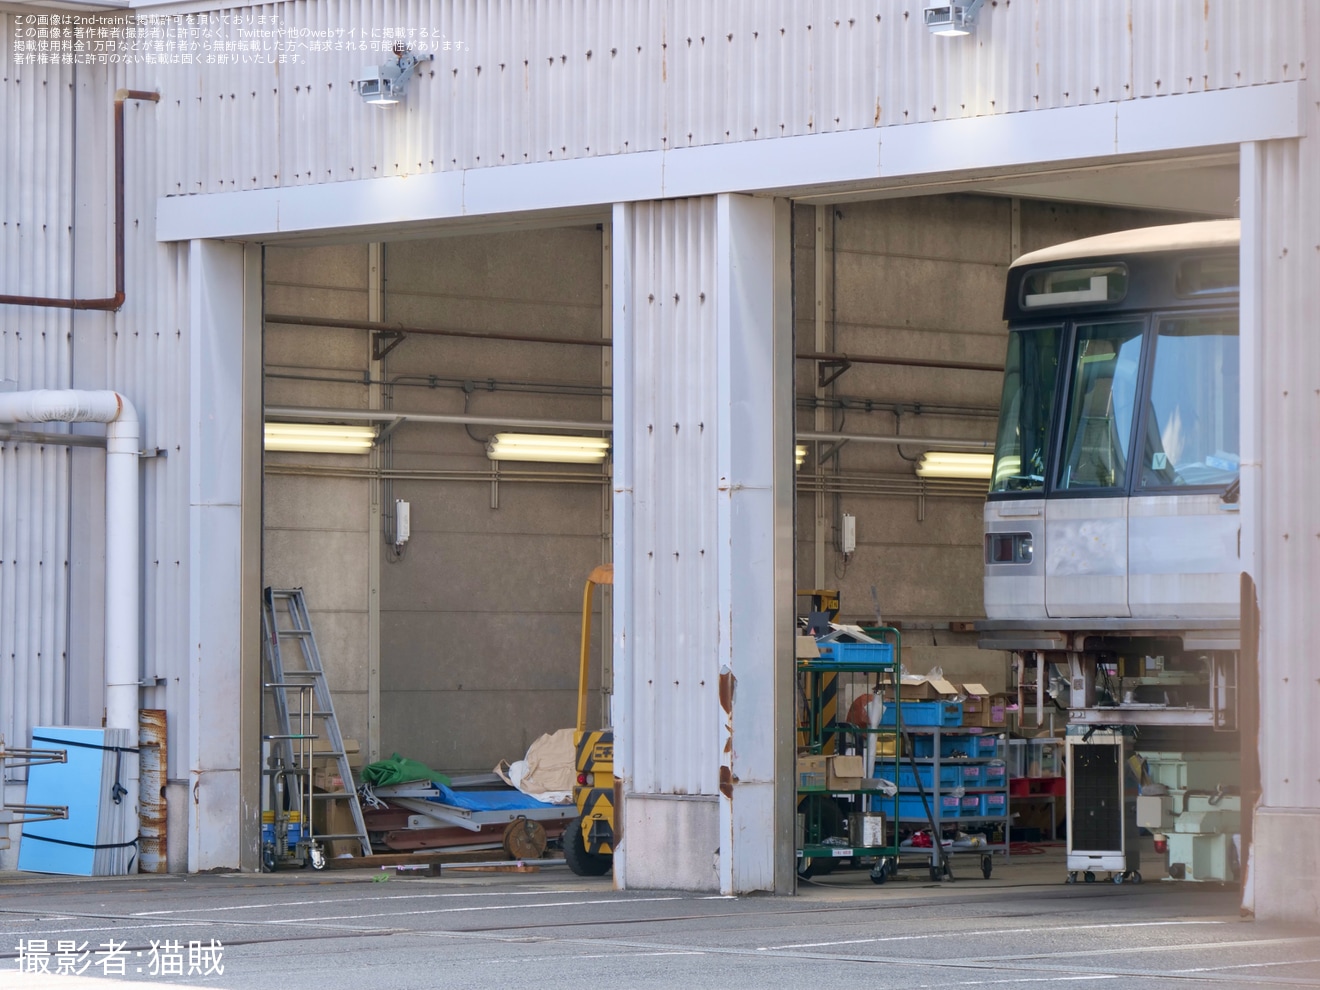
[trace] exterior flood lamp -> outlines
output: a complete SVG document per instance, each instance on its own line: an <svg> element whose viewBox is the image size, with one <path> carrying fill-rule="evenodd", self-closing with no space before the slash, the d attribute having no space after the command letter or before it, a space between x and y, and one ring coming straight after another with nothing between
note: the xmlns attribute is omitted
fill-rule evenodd
<svg viewBox="0 0 1320 990"><path fill-rule="evenodd" d="M487 446L487 458L496 461L523 461L561 463L601 463L607 458L610 446L609 440L598 437L500 433L491 438Z"/></svg>
<svg viewBox="0 0 1320 990"><path fill-rule="evenodd" d="M369 452L376 440L378 430L373 426L347 426L323 424L266 422L264 429L264 449L272 451L289 451L322 453L365 454Z"/></svg>
<svg viewBox="0 0 1320 990"><path fill-rule="evenodd" d="M393 51L396 59L388 60L379 66L367 66L362 71L362 77L354 83L358 93L366 103L378 106L387 106L396 104L405 96L408 84L422 62L434 60L434 54L429 54L419 57L410 53L405 46L396 45Z"/></svg>
<svg viewBox="0 0 1320 990"><path fill-rule="evenodd" d="M924 18L927 28L933 35L945 37L968 35L973 31L976 15L984 0L952 0L944 3L928 3L924 9Z"/></svg>
<svg viewBox="0 0 1320 990"><path fill-rule="evenodd" d="M923 454L916 470L917 475L928 478L990 479L994 455L989 453L965 453L932 451Z"/></svg>

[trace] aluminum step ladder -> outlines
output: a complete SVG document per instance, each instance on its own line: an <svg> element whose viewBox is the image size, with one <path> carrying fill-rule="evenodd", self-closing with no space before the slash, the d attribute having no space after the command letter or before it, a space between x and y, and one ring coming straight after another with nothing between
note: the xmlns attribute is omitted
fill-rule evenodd
<svg viewBox="0 0 1320 990"><path fill-rule="evenodd" d="M310 620L302 588L280 589L267 587L263 595L263 653L265 664L264 692L274 713L276 732L261 732L269 751L268 765L262 770L265 777L282 769L286 788L292 784L298 791L290 797L303 812L303 829L311 829L312 803L343 802L348 806L355 831L350 833L311 834L315 841L353 839L360 844L362 856L373 855L342 736ZM343 791L319 791L312 787L313 764L324 761L336 765ZM313 743L321 739L327 748L317 748ZM263 703L263 723L267 708Z"/></svg>

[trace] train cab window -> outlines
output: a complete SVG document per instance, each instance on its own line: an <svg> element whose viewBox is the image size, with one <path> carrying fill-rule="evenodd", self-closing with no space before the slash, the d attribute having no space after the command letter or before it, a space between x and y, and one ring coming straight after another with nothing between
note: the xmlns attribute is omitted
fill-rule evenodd
<svg viewBox="0 0 1320 990"><path fill-rule="evenodd" d="M990 492L1041 492L1044 488L1049 429L1056 388L1061 328L1051 326L1014 330L1010 334Z"/></svg>
<svg viewBox="0 0 1320 990"><path fill-rule="evenodd" d="M1064 439L1057 485L1063 491L1124 488L1128 474L1129 450L1145 321L1127 321L1111 323L1078 325L1064 424Z"/></svg>
<svg viewBox="0 0 1320 990"><path fill-rule="evenodd" d="M1239 397L1238 321L1234 314L1165 318L1158 325L1150 387L1150 399L1144 419L1142 465L1139 485L1146 489L1176 486L1226 486L1238 477L1239 459L1238 403Z"/></svg>

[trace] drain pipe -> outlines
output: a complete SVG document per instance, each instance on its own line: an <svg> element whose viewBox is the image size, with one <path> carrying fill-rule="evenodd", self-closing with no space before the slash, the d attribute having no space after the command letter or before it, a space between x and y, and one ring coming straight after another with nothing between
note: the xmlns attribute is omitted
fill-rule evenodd
<svg viewBox="0 0 1320 990"><path fill-rule="evenodd" d="M0 393L0 423L95 422L107 424L105 519L105 596L104 639L106 703L106 727L129 729L135 741L139 732L139 617L140 613L139 504L138 458L140 453L139 420L131 401L114 391L34 390ZM138 760L128 760L127 802L136 810L138 794Z"/></svg>

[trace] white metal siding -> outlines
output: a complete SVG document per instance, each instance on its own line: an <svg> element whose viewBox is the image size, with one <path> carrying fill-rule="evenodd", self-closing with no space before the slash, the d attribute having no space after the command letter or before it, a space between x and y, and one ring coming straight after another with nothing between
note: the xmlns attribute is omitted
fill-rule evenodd
<svg viewBox="0 0 1320 990"><path fill-rule="evenodd" d="M1303 0L1115 0L1099 3L1018 0L983 7L974 36L951 39L931 37L922 24L922 0L838 0L806 4L792 0L630 0L410 0L368 3L349 0L300 1L224 9L232 23L215 29L226 42L239 42L242 18L273 17L286 29L307 29L340 40L386 29L428 31L437 56L411 84L406 102L387 110L364 105L351 88L363 67L386 59L381 50L315 51L295 63L136 67L133 74L161 80L167 92L161 106L163 190L172 195L295 185L651 151L1098 103L1292 80L1306 75L1299 26L1310 15Z"/></svg>
<svg viewBox="0 0 1320 990"><path fill-rule="evenodd" d="M626 437L616 427L616 560L632 564L615 589L624 619L616 630L615 667L626 696L616 699L626 722L640 730L620 734L627 740L620 771L636 794L715 795L718 786L719 746L717 727L720 623L718 615L716 337L716 200L710 197L635 205L626 231L616 231L631 267L625 304L629 311L625 325L615 327L616 342L626 333L625 353L615 355L615 396L631 396Z"/></svg>
<svg viewBox="0 0 1320 990"><path fill-rule="evenodd" d="M143 705L169 709L170 753L185 754L188 661L187 630L187 246L158 244L154 235L155 202L162 193L158 163L167 145L153 103L125 103L125 226L126 303L116 315L11 306L0 307L0 376L21 389L78 387L119 389L135 403L142 421L144 448L161 448L166 456L143 461L144 675L161 677L161 687L144 692ZM114 292L113 217L113 98L118 86L156 90L155 67L130 67L129 77L94 67L15 65L12 61L14 29L19 15L0 16L0 42L7 59L0 88L0 155L5 174L0 222L0 293L104 298ZM13 745L25 744L31 724L100 720L99 688L85 682L99 678L102 579L99 546L70 546L70 511L71 461L100 459L97 452L52 445L4 444L0 454L0 730ZM101 513L101 490L88 497L73 493L81 512ZM44 424L43 431L68 431L66 425ZM91 468L76 477L94 479L100 469ZM99 540L99 521L90 526Z"/></svg>
<svg viewBox="0 0 1320 990"><path fill-rule="evenodd" d="M2 442L0 446L0 732L12 746L28 746L32 725L64 721L66 685L68 562L69 447ZM5 178L0 196L0 293L71 295L73 264L71 157L66 131L73 103L72 67L19 67L12 64L14 18L0 18L0 47L7 57L0 103L0 133L10 137L1 156ZM0 321L0 378L7 388L61 388L69 385L71 315L68 311L9 308ZM68 426L51 426L51 432L67 432Z"/></svg>
<svg viewBox="0 0 1320 990"><path fill-rule="evenodd" d="M1273 808L1320 808L1320 776L1316 768L1314 737L1305 733L1320 709L1320 684L1316 671L1316 598L1320 584L1320 515L1316 494L1320 489L1320 460L1313 456L1320 431L1320 335L1316 331L1316 314L1320 312L1320 189L1320 137L1312 136L1297 142L1271 142L1263 146L1261 167L1262 231L1261 340L1258 356L1261 475L1259 505L1244 507L1246 526L1255 515L1261 631L1260 648L1262 804ZM1320 115L1312 95L1308 103L1308 134L1320 135Z"/></svg>

